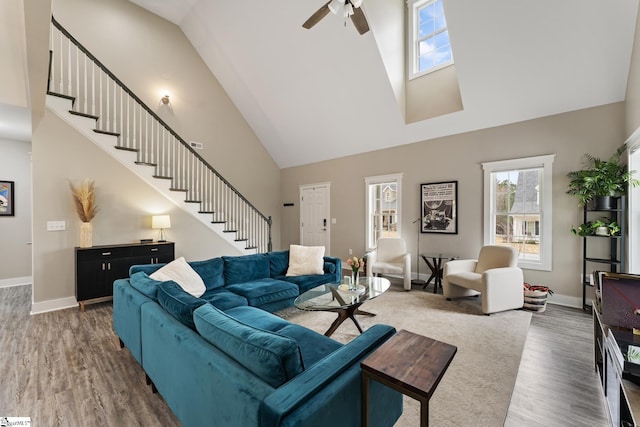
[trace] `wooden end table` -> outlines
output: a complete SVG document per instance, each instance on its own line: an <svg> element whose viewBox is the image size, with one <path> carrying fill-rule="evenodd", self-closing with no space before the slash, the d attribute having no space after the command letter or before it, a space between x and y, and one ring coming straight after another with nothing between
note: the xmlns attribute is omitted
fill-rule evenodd
<svg viewBox="0 0 640 427"><path fill-rule="evenodd" d="M421 405L420 425L424 427L428 426L429 410L429 401L439 383L457 351L457 347L449 344L407 331L401 330L377 349L361 363L362 375L362 390L363 394L362 419L364 427L369 427L369 380L374 380L419 401Z"/></svg>

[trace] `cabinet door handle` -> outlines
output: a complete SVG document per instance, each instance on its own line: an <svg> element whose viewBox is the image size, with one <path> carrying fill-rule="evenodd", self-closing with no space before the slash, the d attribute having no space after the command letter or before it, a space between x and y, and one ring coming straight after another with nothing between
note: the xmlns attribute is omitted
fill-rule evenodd
<svg viewBox="0 0 640 427"><path fill-rule="evenodd" d="M105 271L105 263L102 263L102 271Z"/></svg>
<svg viewBox="0 0 640 427"><path fill-rule="evenodd" d="M111 266L110 262L108 263L107 264L108 268L106 269L110 271L111 270Z"/></svg>
<svg viewBox="0 0 640 427"><path fill-rule="evenodd" d="M102 254L103 256L107 256L111 255L111 252L103 252Z"/></svg>
<svg viewBox="0 0 640 427"><path fill-rule="evenodd" d="M156 252L160 249L157 248L151 248L151 252Z"/></svg>

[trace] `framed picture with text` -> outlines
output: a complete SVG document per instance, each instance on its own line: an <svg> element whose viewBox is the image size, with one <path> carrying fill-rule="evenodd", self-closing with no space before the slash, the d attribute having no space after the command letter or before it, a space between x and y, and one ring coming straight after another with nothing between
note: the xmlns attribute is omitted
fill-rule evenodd
<svg viewBox="0 0 640 427"><path fill-rule="evenodd" d="M15 216L14 201L14 181L4 181L0 180L0 216Z"/></svg>
<svg viewBox="0 0 640 427"><path fill-rule="evenodd" d="M421 185L421 233L458 234L457 209L457 197L458 181L448 181L446 182L426 183Z"/></svg>

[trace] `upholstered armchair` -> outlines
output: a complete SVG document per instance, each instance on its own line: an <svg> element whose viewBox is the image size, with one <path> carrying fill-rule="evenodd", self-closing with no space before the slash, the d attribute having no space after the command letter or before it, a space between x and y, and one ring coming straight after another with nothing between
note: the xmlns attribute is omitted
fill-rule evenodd
<svg viewBox="0 0 640 427"><path fill-rule="evenodd" d="M456 260L450 261L444 265L443 274L443 296L448 300L458 297L482 295L482 313L487 314L507 310L521 308L524 302L523 289L523 274L521 269L517 267L517 261L518 255L516 249L506 246L491 245L482 247L477 260Z"/></svg>
<svg viewBox="0 0 640 427"><path fill-rule="evenodd" d="M382 274L397 275L403 276L404 281L403 285L405 290L411 290L411 255L407 252L405 241L401 238L393 238L387 237L378 239L375 250L368 253L366 269L368 278L374 275L378 276Z"/></svg>

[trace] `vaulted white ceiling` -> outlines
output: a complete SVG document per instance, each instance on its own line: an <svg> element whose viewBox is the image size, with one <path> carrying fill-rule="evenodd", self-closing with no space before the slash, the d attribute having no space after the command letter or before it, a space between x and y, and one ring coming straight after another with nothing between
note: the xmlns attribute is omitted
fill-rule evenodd
<svg viewBox="0 0 640 427"><path fill-rule="evenodd" d="M360 37L350 23L345 27L341 17L330 14L310 31L300 26L326 0L130 0L135 3L179 25L225 89L279 166L283 168L465 132L624 100L637 16L638 0L562 0L515 1L511 0L444 0L463 106L462 111L406 125L398 99L402 97L390 81L398 81L396 72L404 63L403 49L398 43L398 11L406 8L403 0L364 0L363 7L372 31Z"/></svg>

